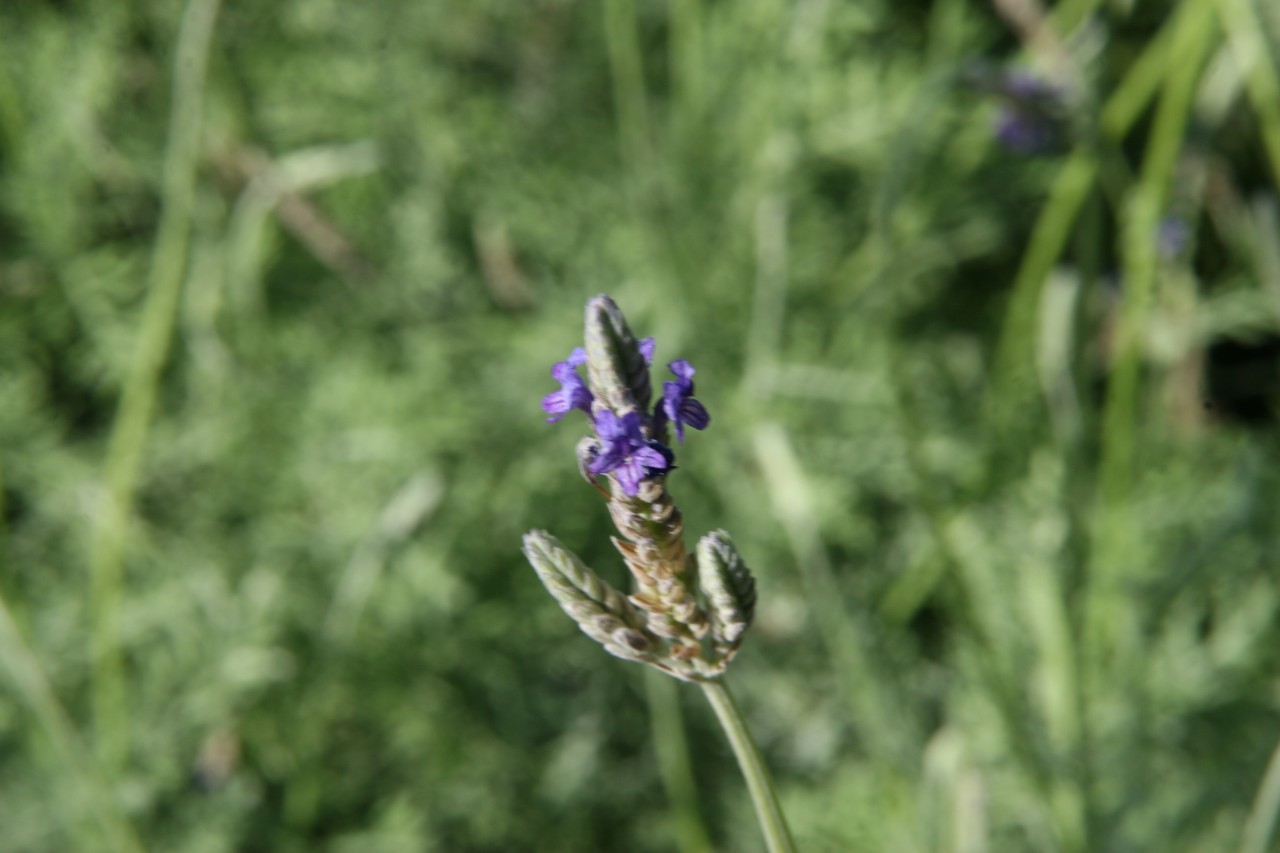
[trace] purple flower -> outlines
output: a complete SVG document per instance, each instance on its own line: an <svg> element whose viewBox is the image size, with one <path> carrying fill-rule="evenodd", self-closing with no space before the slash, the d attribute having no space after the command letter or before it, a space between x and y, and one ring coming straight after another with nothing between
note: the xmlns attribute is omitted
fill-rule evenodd
<svg viewBox="0 0 1280 853"><path fill-rule="evenodd" d="M650 472L668 470L671 466L669 455L659 443L647 441L642 434L640 415L634 411L626 413L620 418L606 408L596 413L594 425L603 445L586 469L592 474L615 473L626 494L633 497L638 493L640 483Z"/></svg>
<svg viewBox="0 0 1280 853"><path fill-rule="evenodd" d="M669 368L677 377L676 381L664 382L663 396L656 412L654 428L655 432L660 431L668 421L674 423L679 442L683 442L685 425L701 430L706 428L711 419L703 404L693 398L694 386L692 378L696 371L686 360L680 359L669 363Z"/></svg>
<svg viewBox="0 0 1280 853"><path fill-rule="evenodd" d="M1006 105L1001 108L994 121L994 133L998 142L1008 150L1021 154L1034 154L1044 152L1053 148L1058 139L1058 128L1055 122L1032 111Z"/></svg>
<svg viewBox="0 0 1280 853"><path fill-rule="evenodd" d="M645 360L646 364L651 365L654 357L656 342L654 337L649 337L638 341L640 351Z"/></svg>
<svg viewBox="0 0 1280 853"><path fill-rule="evenodd" d="M573 350L566 361L557 362L551 369L552 376L561 383L561 389L545 396L542 401L542 409L552 416L546 419L548 423L558 422L566 414L573 409L580 409L590 415L593 396L578 374L576 367L586 362L586 352L580 347Z"/></svg>
<svg viewBox="0 0 1280 853"><path fill-rule="evenodd" d="M1060 86L1023 71L1011 71L987 83L989 91L1001 98L1002 102L994 120L994 131L997 141L1007 149L1016 153L1031 154L1046 152L1056 148L1064 137L1065 125L1066 93Z"/></svg>

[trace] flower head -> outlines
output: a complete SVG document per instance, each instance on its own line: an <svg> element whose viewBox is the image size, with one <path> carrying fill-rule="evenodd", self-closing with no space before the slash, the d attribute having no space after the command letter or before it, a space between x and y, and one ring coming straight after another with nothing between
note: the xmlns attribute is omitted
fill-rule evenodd
<svg viewBox="0 0 1280 853"><path fill-rule="evenodd" d="M693 398L694 386L692 378L696 371L686 360L680 359L669 363L669 368L678 379L664 383L663 396L655 415L655 431L660 431L668 421L674 424L679 443L683 442L685 425L701 430L706 428L711 420L709 414L701 402Z"/></svg>
<svg viewBox="0 0 1280 853"><path fill-rule="evenodd" d="M636 339L617 304L605 294L589 299L585 311L584 346L551 369L561 388L543 399L543 407L555 422L573 408L586 412L589 431L574 448L580 472L605 498L618 535L612 539L635 583L635 593L624 598L545 532L534 531L525 539L525 552L544 584L581 628L616 656L645 663L683 680L704 682L723 674L751 620L755 599L754 582L724 533L711 534L691 557L685 548L683 515L667 488L668 475L675 467L675 455L667 443L667 424L674 423L678 439L683 441L685 425L700 430L709 425L710 415L694 395L694 368L683 359L668 363L676 380L666 382L655 405L650 371L655 355L654 338ZM576 368L586 365L585 381Z"/></svg>
<svg viewBox="0 0 1280 853"><path fill-rule="evenodd" d="M587 467L591 474L615 473L626 494L634 497L638 492L640 483L649 473L669 470L673 461L668 451L658 442L645 439L641 427L640 415L633 411L618 417L606 409L596 413L594 424L602 446Z"/></svg>
<svg viewBox="0 0 1280 853"><path fill-rule="evenodd" d="M546 419L548 423L558 422L566 414L573 409L579 409L590 415L593 396L575 369L586 361L586 354L583 348L579 347L573 350L567 360L556 363L551 370L552 377L561 383L561 389L545 396L542 401L542 408L552 416Z"/></svg>
<svg viewBox="0 0 1280 853"><path fill-rule="evenodd" d="M679 440L683 442L685 425L703 430L711 420L702 404L693 398L693 369L686 360L673 361L668 365L678 380L665 383L663 396L649 415L651 393L650 368L657 348L653 336L636 340L616 302L602 294L587 302L585 322L585 348L575 348L567 360L554 364L551 375L562 384L560 390L544 396L542 406L549 415L548 422L557 422L572 409L584 410L593 433L578 444L578 459L583 474L600 489L594 477L613 472L625 495L635 497L644 478L674 469L674 453L664 444L666 424L674 421ZM579 375L577 368L586 364L587 381Z"/></svg>

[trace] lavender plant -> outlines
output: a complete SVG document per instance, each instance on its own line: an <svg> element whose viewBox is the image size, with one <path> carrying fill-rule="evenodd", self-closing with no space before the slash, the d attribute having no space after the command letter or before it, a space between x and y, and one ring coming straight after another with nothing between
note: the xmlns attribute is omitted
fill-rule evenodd
<svg viewBox="0 0 1280 853"><path fill-rule="evenodd" d="M575 410L584 413L590 432L577 443L578 471L605 498L618 535L612 539L635 583L635 592L626 597L597 575L549 532L534 530L524 536L524 553L547 589L582 630L613 655L650 666L703 688L730 740L749 787L770 850L793 850L793 844L766 768L721 677L739 649L753 616L756 600L755 580L725 531L716 531L701 538L693 555L685 551L683 515L666 488L666 480L676 466L669 433L682 445L686 428L704 430L712 421L704 405L695 398L694 367L682 358L668 363L675 380L665 381L660 398L653 402L650 370L655 354L654 338L636 339L614 300L602 294L586 303L585 348L576 348L550 371L561 387L541 400L548 422L558 422ZM586 365L586 382L577 369Z"/></svg>

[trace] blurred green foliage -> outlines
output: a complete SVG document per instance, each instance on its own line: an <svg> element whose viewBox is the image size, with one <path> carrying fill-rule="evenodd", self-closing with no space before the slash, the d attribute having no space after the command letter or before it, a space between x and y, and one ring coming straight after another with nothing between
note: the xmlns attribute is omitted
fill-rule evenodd
<svg viewBox="0 0 1280 853"><path fill-rule="evenodd" d="M660 690L577 634L520 559L520 533L545 526L619 583L604 505L574 470L575 423L543 423L548 367L578 342L582 301L607 290L665 360L690 358L714 423L685 442L671 483L692 534L728 528L761 582L759 620L731 674L804 850L1266 850L1280 790L1262 782L1280 735L1277 390L1280 346L1280 6L1260 0L1003 1L585 0L345 3L331 1L19 2L0 4L0 825L3 850L633 850L758 849L758 834L729 750L697 692ZM1017 65L1059 81L1070 107L1055 151L1014 155L991 137L999 97L972 81ZM696 799L658 760L692 766ZM1162 246L1156 227L1173 216L1185 240Z"/></svg>

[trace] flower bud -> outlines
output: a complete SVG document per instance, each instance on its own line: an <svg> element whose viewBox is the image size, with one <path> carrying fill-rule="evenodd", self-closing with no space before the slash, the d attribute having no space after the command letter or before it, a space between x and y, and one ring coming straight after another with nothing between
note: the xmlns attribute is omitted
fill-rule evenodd
<svg viewBox="0 0 1280 853"><path fill-rule="evenodd" d="M630 411L638 412L643 418L647 413L652 395L647 360L619 308L609 296L600 295L587 302L585 314L585 346L587 357L588 381L595 400L592 411L609 410L619 417Z"/></svg>
<svg viewBox="0 0 1280 853"><path fill-rule="evenodd" d="M716 531L703 537L699 542L696 553L698 583L706 599L708 615L710 619L712 642L725 664L735 653L753 617L756 600L756 585L753 577L736 550L728 534L723 531Z"/></svg>
<svg viewBox="0 0 1280 853"><path fill-rule="evenodd" d="M659 641L645 628L644 619L624 597L594 573L554 537L544 531L534 530L524 536L524 553L546 588L583 632L594 639L613 655L638 662L652 663L654 659L653 652Z"/></svg>

